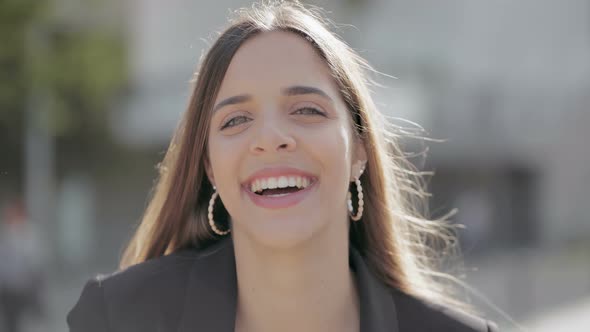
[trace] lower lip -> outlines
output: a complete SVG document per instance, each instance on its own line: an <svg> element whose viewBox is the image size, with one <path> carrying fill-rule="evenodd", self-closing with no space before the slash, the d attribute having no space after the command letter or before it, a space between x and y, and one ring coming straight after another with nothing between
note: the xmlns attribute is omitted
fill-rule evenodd
<svg viewBox="0 0 590 332"><path fill-rule="evenodd" d="M272 209L278 209L287 208L295 205L299 203L304 199L314 190L316 186L318 181L314 181L314 182L304 189L291 193L281 196L259 195L252 192L243 187L242 188L247 194L250 198L253 203L258 206L263 208Z"/></svg>

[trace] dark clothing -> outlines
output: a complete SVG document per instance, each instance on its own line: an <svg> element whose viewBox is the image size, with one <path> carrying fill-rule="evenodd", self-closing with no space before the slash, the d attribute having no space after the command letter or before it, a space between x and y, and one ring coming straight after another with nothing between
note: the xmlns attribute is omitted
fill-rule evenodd
<svg viewBox="0 0 590 332"><path fill-rule="evenodd" d="M105 277L97 277L87 282L77 303L66 317L71 332L131 332L136 331L195 332L204 331L227 332L234 331L237 299L237 284L233 243L230 237L204 250L186 249L132 266L127 269ZM455 332L498 331L493 323L449 309L427 303L387 287L371 273L357 250L350 248L350 265L355 273L360 301L360 324L362 332L451 331Z"/></svg>

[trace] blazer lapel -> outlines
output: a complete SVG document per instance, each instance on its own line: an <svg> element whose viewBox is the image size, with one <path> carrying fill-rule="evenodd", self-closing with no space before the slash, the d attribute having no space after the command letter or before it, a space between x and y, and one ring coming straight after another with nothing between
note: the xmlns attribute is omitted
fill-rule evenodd
<svg viewBox="0 0 590 332"><path fill-rule="evenodd" d="M237 300L237 285L234 249L231 237L227 237L199 254L191 270L187 285L182 317L180 321L178 332L197 332L201 331L234 332L235 323ZM349 255L349 260L351 267L355 272L360 304L360 318L361 332L399 332L395 304L390 289L378 280L367 267L361 255L355 248L351 247Z"/></svg>
<svg viewBox="0 0 590 332"><path fill-rule="evenodd" d="M355 248L351 246L350 251L350 263L351 267L355 272L359 296L360 308L360 332L399 332L398 322L395 305L391 290L372 274L361 255Z"/></svg>
<svg viewBox="0 0 590 332"><path fill-rule="evenodd" d="M179 326L179 332L198 332L202 331L233 332L235 327L235 323L237 296L237 284L233 243L229 236L198 255L192 268L186 290L183 312Z"/></svg>

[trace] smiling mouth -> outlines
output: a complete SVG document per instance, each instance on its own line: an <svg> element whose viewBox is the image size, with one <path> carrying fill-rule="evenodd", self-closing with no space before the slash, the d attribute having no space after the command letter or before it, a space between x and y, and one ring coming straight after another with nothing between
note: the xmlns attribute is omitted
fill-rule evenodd
<svg viewBox="0 0 590 332"><path fill-rule="evenodd" d="M293 187L288 187L286 188L265 189L264 190L257 192L254 193L261 196L282 196L302 190L301 188Z"/></svg>
<svg viewBox="0 0 590 332"><path fill-rule="evenodd" d="M243 184L243 189L247 194L251 202L261 208L275 210L289 208L297 205L303 201L315 191L319 182L317 177L304 174L290 174L270 176L269 175L256 177L248 183Z"/></svg>
<svg viewBox="0 0 590 332"><path fill-rule="evenodd" d="M315 179L303 176L281 176L279 177L272 177L254 180L248 187L251 192L257 195L262 196L280 197L303 190L311 185L315 182Z"/></svg>

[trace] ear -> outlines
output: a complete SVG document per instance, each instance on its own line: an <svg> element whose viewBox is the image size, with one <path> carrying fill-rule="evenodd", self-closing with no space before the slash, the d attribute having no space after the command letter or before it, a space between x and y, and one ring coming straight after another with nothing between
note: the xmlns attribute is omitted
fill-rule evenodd
<svg viewBox="0 0 590 332"><path fill-rule="evenodd" d="M365 147L361 139L357 139L355 145L353 153L352 163L351 170L352 168L350 182L355 181L355 179L361 176L364 169L365 169L367 160L367 155Z"/></svg>
<svg viewBox="0 0 590 332"><path fill-rule="evenodd" d="M208 155L205 159L204 157L204 165L206 176L207 176L210 183L214 186L216 186L212 169L209 159Z"/></svg>

